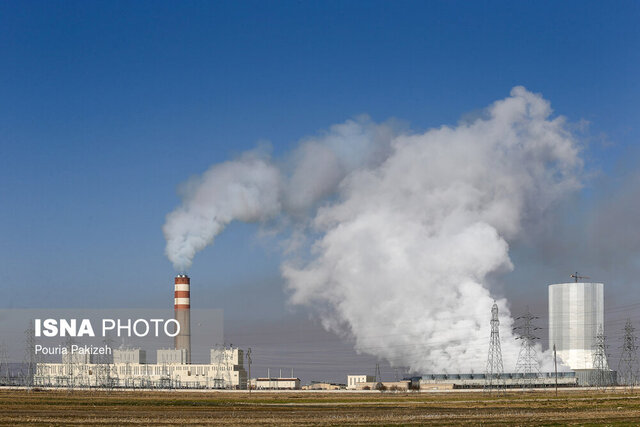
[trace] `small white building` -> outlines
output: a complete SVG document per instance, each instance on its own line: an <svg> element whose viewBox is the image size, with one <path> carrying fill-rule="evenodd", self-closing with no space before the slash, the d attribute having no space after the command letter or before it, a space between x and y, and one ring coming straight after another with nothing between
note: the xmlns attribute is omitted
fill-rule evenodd
<svg viewBox="0 0 640 427"><path fill-rule="evenodd" d="M358 388L357 383L373 383L376 381L376 377L371 375L347 375L347 389L354 390Z"/></svg>
<svg viewBox="0 0 640 427"><path fill-rule="evenodd" d="M256 378L251 380L251 385L253 389L272 390L297 390L301 388L300 378L270 378L266 377L264 378Z"/></svg>

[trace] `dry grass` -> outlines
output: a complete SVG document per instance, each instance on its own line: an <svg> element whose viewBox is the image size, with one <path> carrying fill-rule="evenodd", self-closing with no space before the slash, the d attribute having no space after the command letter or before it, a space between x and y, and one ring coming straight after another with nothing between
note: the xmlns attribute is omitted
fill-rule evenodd
<svg viewBox="0 0 640 427"><path fill-rule="evenodd" d="M0 394L0 424L87 425L200 425L223 424L303 425L436 424L440 425L481 424L556 425L637 424L640 419L640 394L563 391L557 399L552 392L516 393L501 395L488 395L481 393L398 393L388 394L366 393L253 393L250 398L247 393L132 392L72 391L57 390L35 391L1 389Z"/></svg>

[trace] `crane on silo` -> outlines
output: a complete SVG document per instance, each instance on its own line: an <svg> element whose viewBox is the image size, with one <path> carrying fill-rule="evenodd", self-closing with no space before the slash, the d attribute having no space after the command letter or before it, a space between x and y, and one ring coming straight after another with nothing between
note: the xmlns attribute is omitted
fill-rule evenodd
<svg viewBox="0 0 640 427"><path fill-rule="evenodd" d="M586 276L581 276L577 273L579 272L575 272L575 274L571 274L570 277L575 279L575 283L578 283L578 279L590 279L590 277Z"/></svg>

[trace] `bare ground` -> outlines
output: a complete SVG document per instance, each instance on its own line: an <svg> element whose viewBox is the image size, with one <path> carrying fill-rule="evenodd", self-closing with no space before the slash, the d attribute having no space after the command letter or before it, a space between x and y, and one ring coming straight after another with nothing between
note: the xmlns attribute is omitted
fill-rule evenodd
<svg viewBox="0 0 640 427"><path fill-rule="evenodd" d="M35 425L210 425L214 424L237 425L367 425L376 424L395 425L422 424L453 425L496 425L506 423L520 425L636 425L640 423L640 393L591 391L587 392L561 392L557 399L553 392L495 394L469 393L252 393L198 392L152 392L146 391L124 392L47 390L35 391L8 389L0 389L0 425L26 424Z"/></svg>

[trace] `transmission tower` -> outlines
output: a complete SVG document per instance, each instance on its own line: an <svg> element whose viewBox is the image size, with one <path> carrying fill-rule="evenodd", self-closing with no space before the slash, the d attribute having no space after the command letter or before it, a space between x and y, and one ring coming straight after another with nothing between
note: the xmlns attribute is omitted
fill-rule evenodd
<svg viewBox="0 0 640 427"><path fill-rule="evenodd" d="M624 385L632 390L637 380L637 351L636 338L634 334L635 329L632 324L630 319L627 319L624 330L625 332L623 340L622 351L618 366L618 383Z"/></svg>
<svg viewBox="0 0 640 427"><path fill-rule="evenodd" d="M78 355L72 352L73 346L77 341L71 337L67 337L62 345L66 350L66 355L63 355L62 361L65 365L64 370L67 383L66 384L70 392L74 388L75 384L78 374L77 363Z"/></svg>
<svg viewBox="0 0 640 427"><path fill-rule="evenodd" d="M516 339L521 339L521 346L516 366L516 372L522 375L522 385L532 385L534 379L540 375L540 365L535 348L535 340L540 339L535 335L535 331L540 329L533 324L533 321L540 317L532 315L527 307L525 314L516 318L516 326L512 329L520 335Z"/></svg>
<svg viewBox="0 0 640 427"><path fill-rule="evenodd" d="M249 397L251 394L252 385L251 378L251 366L252 360L251 355L252 351L250 347L249 347L246 355L248 363L248 381Z"/></svg>
<svg viewBox="0 0 640 427"><path fill-rule="evenodd" d="M112 371L113 359L113 355L107 354L97 356L97 361L98 363L96 367L97 374L96 378L97 386L110 390L113 385ZM113 349L113 342L111 335L107 334L102 342L105 348ZM149 367L147 365L146 370L148 371Z"/></svg>
<svg viewBox="0 0 640 427"><path fill-rule="evenodd" d="M606 336L604 335L603 326L599 325L595 340L593 351L593 366L594 372L592 384L599 389L605 389L610 383L610 371L607 363L606 352L607 348L606 341Z"/></svg>
<svg viewBox="0 0 640 427"><path fill-rule="evenodd" d="M38 359L35 353L35 348L36 342L35 335L35 331L31 323L25 331L25 347L24 362L25 370L23 373L23 385L31 388L34 384L34 379L36 375Z"/></svg>
<svg viewBox="0 0 640 427"><path fill-rule="evenodd" d="M492 315L490 323L491 325L491 330L488 357L485 374L485 390L491 390L500 386L501 384L501 377L504 371L503 366L499 330L499 325L498 306L494 301L491 311Z"/></svg>
<svg viewBox="0 0 640 427"><path fill-rule="evenodd" d="M8 361L7 348L5 342L1 340L0 345L0 385L4 385L7 384L8 378Z"/></svg>

